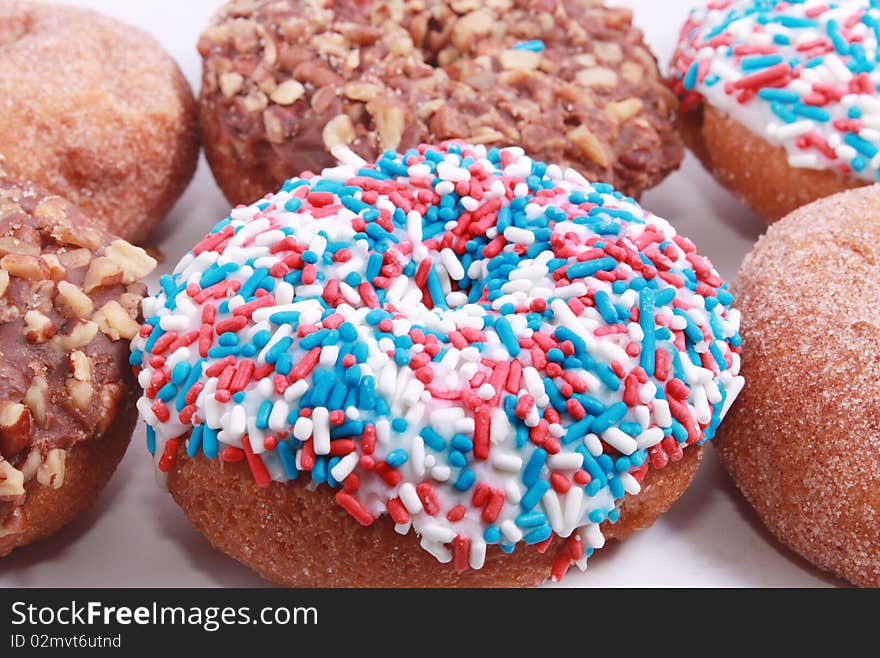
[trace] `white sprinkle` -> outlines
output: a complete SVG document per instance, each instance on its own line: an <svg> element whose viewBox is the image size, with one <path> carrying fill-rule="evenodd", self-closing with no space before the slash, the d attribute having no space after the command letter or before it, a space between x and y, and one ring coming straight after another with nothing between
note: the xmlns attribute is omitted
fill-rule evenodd
<svg viewBox="0 0 880 658"><path fill-rule="evenodd" d="M409 462L415 476L420 479L425 475L425 448L423 439L417 435L413 438L411 447L409 451Z"/></svg>
<svg viewBox="0 0 880 658"><path fill-rule="evenodd" d="M406 223L406 228L409 238L415 243L421 243L423 232L423 219L421 214L417 210L412 210L407 214Z"/></svg>
<svg viewBox="0 0 880 658"><path fill-rule="evenodd" d="M583 463L583 455L576 452L565 453L567 452L560 452L556 454L550 455L547 459L547 467L553 470L575 470L580 469Z"/></svg>
<svg viewBox="0 0 880 658"><path fill-rule="evenodd" d="M500 524L501 533L512 543L517 543L523 538L523 534L519 527L515 523L513 519L507 519Z"/></svg>
<svg viewBox="0 0 880 658"><path fill-rule="evenodd" d="M558 495L553 489L549 489L542 498L544 510L550 524L554 532L561 535L564 531L563 524L563 517L562 510Z"/></svg>
<svg viewBox="0 0 880 658"><path fill-rule="evenodd" d="M530 245L535 242L535 236L533 232L526 229L514 226L510 226L504 230L503 236L509 241L517 244Z"/></svg>
<svg viewBox="0 0 880 658"><path fill-rule="evenodd" d="M477 391L478 396L483 400L488 400L495 396L496 392L494 386L488 383L485 383L480 386Z"/></svg>
<svg viewBox="0 0 880 658"><path fill-rule="evenodd" d="M403 482L399 488L399 497L409 513L414 515L422 511L422 503L413 484L408 482Z"/></svg>
<svg viewBox="0 0 880 658"><path fill-rule="evenodd" d="M430 540L428 541L438 542L442 544L448 543L454 540L456 536L456 532L450 528L441 525L437 523L424 524L420 529L423 538Z"/></svg>
<svg viewBox="0 0 880 658"><path fill-rule="evenodd" d="M189 318L184 315L174 314L176 315L167 315L161 318L159 324L162 329L166 331L182 332L187 330L191 324Z"/></svg>
<svg viewBox="0 0 880 658"><path fill-rule="evenodd" d="M662 441L664 437L663 430L658 427L653 427L644 431L636 438L637 448L641 450L647 449L656 445Z"/></svg>
<svg viewBox="0 0 880 658"><path fill-rule="evenodd" d="M503 453L499 451L493 451L492 456L492 463L494 468L503 471L517 473L522 468L523 460L520 456L512 453Z"/></svg>
<svg viewBox="0 0 880 658"><path fill-rule="evenodd" d="M306 441L311 437L313 429L313 424L310 418L300 416L294 424L293 433L295 438L301 441Z"/></svg>
<svg viewBox="0 0 880 658"><path fill-rule="evenodd" d="M285 429L288 425L287 419L289 412L289 406L283 399L275 401L268 423L270 429L275 432L279 432Z"/></svg>
<svg viewBox="0 0 880 658"><path fill-rule="evenodd" d="M481 538L474 538L471 542L469 558L469 566L473 569L481 569L485 563L486 549L486 544Z"/></svg>
<svg viewBox="0 0 880 658"><path fill-rule="evenodd" d="M312 412L313 432L313 446L316 455L325 455L329 454L331 445L329 427L329 412L326 407L315 407Z"/></svg>
<svg viewBox="0 0 880 658"><path fill-rule="evenodd" d="M341 482L352 473L355 468L358 465L359 459L357 452L352 452L342 458L330 471L331 475L336 482Z"/></svg>
<svg viewBox="0 0 880 658"><path fill-rule="evenodd" d="M641 484L629 473L626 472L618 474L618 476L626 492L632 495L638 494L641 490Z"/></svg>
<svg viewBox="0 0 880 658"><path fill-rule="evenodd" d="M309 387L307 382L304 380L299 380L285 390L284 395L284 400L289 403L295 402L301 398L305 394Z"/></svg>
<svg viewBox="0 0 880 658"><path fill-rule="evenodd" d="M602 439L610 445L625 455L629 455L636 451L638 446L636 440L616 427L611 427L602 432Z"/></svg>
<svg viewBox="0 0 880 658"><path fill-rule="evenodd" d="M584 498L584 489L579 486L574 486L569 489L565 496L564 514L563 519L566 530L575 528L580 519L581 509L581 504Z"/></svg>
<svg viewBox="0 0 880 658"><path fill-rule="evenodd" d="M441 260L451 278L458 281L465 277L465 271L457 255L448 247L441 250L440 255Z"/></svg>
<svg viewBox="0 0 880 658"><path fill-rule="evenodd" d="M653 403L653 415L655 423L662 428L670 427L672 423L672 419L669 406L668 401L661 399L656 399Z"/></svg>

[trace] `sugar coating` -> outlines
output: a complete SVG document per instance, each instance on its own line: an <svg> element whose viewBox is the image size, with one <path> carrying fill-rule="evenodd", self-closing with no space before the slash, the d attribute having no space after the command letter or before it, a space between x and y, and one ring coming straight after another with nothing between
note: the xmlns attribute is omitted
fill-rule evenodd
<svg viewBox="0 0 880 658"><path fill-rule="evenodd" d="M140 242L165 215L193 175L199 151L195 102L179 67L153 38L136 28L90 10L47 3L16 1L0 2L0 158L9 174L32 181L73 201L112 234Z"/></svg>
<svg viewBox="0 0 880 658"><path fill-rule="evenodd" d="M711 264L667 223L604 184L589 184L577 172L531 160L520 148L493 149L452 142L384 155L372 165L342 147L335 150L339 166L289 180L280 191L250 206L236 208L163 279L160 293L144 302L145 325L132 344L132 362L145 393L137 405L148 426L148 446L163 473L171 469L184 442L188 455L247 462L258 486L293 480L306 471L313 487L325 483L337 490L336 501L366 526L383 513L391 516L399 533L417 532L424 550L460 569L481 568L488 543L512 553L520 543L545 548L555 535L569 539L552 575L560 579L572 562L584 568L587 556L604 543L599 524L618 519L622 497L639 493L646 470L680 459L684 448L710 439L741 388L739 313L731 309L732 297Z"/></svg>
<svg viewBox="0 0 880 658"><path fill-rule="evenodd" d="M880 319L877 315L880 226L880 193L875 185L835 195L804 207L770 227L743 264L733 288L744 314L743 335L750 347L744 354L743 372L750 382L718 434L717 445L723 462L769 529L783 542L815 564L861 586L880 586L880 443L877 432L879 417L877 383L880 379Z"/></svg>
<svg viewBox="0 0 880 658"><path fill-rule="evenodd" d="M785 147L791 167L833 171L874 183L880 174L880 70L877 66L880 7L874 0L802 0L784 3L767 0L723 0L693 10L683 28L672 64L673 87L680 97L685 111L707 101L774 145Z"/></svg>

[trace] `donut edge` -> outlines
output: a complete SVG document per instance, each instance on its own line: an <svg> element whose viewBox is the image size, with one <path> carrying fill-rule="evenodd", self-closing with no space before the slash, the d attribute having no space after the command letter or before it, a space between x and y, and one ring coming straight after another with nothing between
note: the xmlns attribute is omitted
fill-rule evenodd
<svg viewBox="0 0 880 658"><path fill-rule="evenodd" d="M108 483L125 453L130 441L138 417L137 410L131 396L126 396L123 409L118 410L108 429L101 435L87 441L75 444L67 454L65 464L64 483L60 488L54 489L41 485L34 478L26 485L27 497L23 509L27 516L28 522L24 532L0 537L0 558L9 555L12 551L53 535L95 503L99 495Z"/></svg>
<svg viewBox="0 0 880 658"><path fill-rule="evenodd" d="M366 529L334 502L331 490L323 486L315 491L307 490L302 479L285 484L273 482L266 488L258 488L245 464L210 461L201 455L190 460L182 446L167 481L170 493L192 525L212 546L248 567L270 582L289 587L532 587L547 580L560 541L558 537L544 554L526 546L507 556L495 546L490 547L483 569L456 572L450 564L442 564L420 547L416 534L397 535L390 519L384 515ZM703 453L702 446L691 446L681 460L659 470L651 469L644 480L642 493L625 499L620 520L615 524L604 523L605 538L621 541L637 530L650 526L686 491L697 471ZM362 565L374 566L368 573ZM345 559L356 554L355 560Z"/></svg>
<svg viewBox="0 0 880 658"><path fill-rule="evenodd" d="M861 187L869 183L850 177L844 177L831 170L815 170L793 167L789 164L786 149L773 145L722 111L704 102L696 109L678 113L678 125L684 142L711 175L724 187L768 222L775 222L800 207L822 198L850 189Z"/></svg>

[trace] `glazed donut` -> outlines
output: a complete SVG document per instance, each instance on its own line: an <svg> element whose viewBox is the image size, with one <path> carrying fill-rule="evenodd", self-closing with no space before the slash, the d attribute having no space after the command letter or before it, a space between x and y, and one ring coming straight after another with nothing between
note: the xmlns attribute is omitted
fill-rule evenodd
<svg viewBox="0 0 880 658"><path fill-rule="evenodd" d="M135 242L143 241L165 216L194 174L199 151L196 105L191 90L175 62L154 39L133 27L90 10L48 3L15 0L0 2L0 96L4 103L0 118L0 158L5 157L5 170L11 175L37 183L51 192L68 198L109 233Z"/></svg>
<svg viewBox="0 0 880 658"><path fill-rule="evenodd" d="M880 587L880 536L876 530L880 511L880 444L878 440L880 361L880 327L875 310L880 302L878 285L880 254L880 188L874 185L826 198L798 210L771 227L742 265L734 287L743 312L743 335L749 346L743 356L742 368L750 383L718 435L717 446L723 463L765 524L779 540L817 566L861 586Z"/></svg>
<svg viewBox="0 0 880 658"><path fill-rule="evenodd" d="M330 148L343 143L371 162L387 149L398 150L454 138L487 144L518 144L538 157L580 170L588 179L604 181L635 197L678 167L683 154L673 121L675 98L660 78L655 60L631 20L631 10L606 7L596 0L504 0L488 3L435 0L420 3L352 0L228 1L203 33L198 46L204 61L199 118L208 159L220 187L232 203L247 203L277 189L288 178L304 170L318 171L333 164Z"/></svg>
<svg viewBox="0 0 880 658"><path fill-rule="evenodd" d="M634 500L619 536L651 522L683 492L696 469L700 444L711 438L740 389L738 315L724 282L688 240L606 184L590 184L575 171L531 160L519 147L500 150L454 142L386 154L370 165L345 148L336 148L339 166L287 181L277 194L233 211L161 281L162 291L144 302L146 321L131 348L145 394L138 403L159 470L191 521L217 546L274 581L288 585L533 584L550 576L558 579L605 542L602 527L619 520L622 500ZM352 519L328 510L330 495ZM694 452L667 476L661 468Z"/></svg>
<svg viewBox="0 0 880 658"><path fill-rule="evenodd" d="M880 27L880 9L871 0L842 0L836 3L810 2L775 3L761 0L733 0L694 9L682 29L678 47L672 61L672 86L681 99L679 122L685 141L707 168L725 186L768 221L774 221L811 201L854 187L876 182L880 171L880 69L876 65Z"/></svg>
<svg viewBox="0 0 880 658"><path fill-rule="evenodd" d="M157 265L143 250L118 239L110 239L70 203L31 184L17 183L0 172L0 557L28 543L51 535L93 502L112 475L129 442L137 417L127 342L139 331L139 303L147 288L136 281Z"/></svg>

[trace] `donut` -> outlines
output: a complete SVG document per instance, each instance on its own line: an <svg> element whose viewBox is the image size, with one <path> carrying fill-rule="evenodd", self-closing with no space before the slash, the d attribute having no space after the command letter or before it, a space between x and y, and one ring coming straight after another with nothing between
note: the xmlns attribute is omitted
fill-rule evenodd
<svg viewBox="0 0 880 658"><path fill-rule="evenodd" d="M875 310L880 301L877 283L880 254L880 189L876 185L840 193L799 209L771 227L744 262L733 287L743 314L743 336L749 347L743 354L742 369L750 383L718 434L716 443L722 462L766 526L784 544L820 568L860 586L880 587L880 538L877 531L880 502L880 444L876 429L880 419L877 384L880 379L880 327Z"/></svg>
<svg viewBox="0 0 880 658"><path fill-rule="evenodd" d="M137 419L135 384L129 363L129 342L139 330L139 304L147 288L137 280L151 271L157 263L141 249L120 239L110 238L73 204L30 183L20 183L0 171L0 556L55 532L96 500L124 454Z"/></svg>
<svg viewBox="0 0 880 658"><path fill-rule="evenodd" d="M329 149L341 143L371 162L388 149L399 150L455 138L491 145L519 144L537 157L576 169L591 180L600 180L635 198L679 166L683 153L674 123L675 98L659 75L655 59L632 23L630 9L606 7L596 0L504 0L488 3L432 0L418 3L353 0L261 0L227 2L198 40L204 73L199 101L200 125L209 163L222 190L232 203L247 203L277 189L288 178L305 170L317 171L335 164Z"/></svg>
<svg viewBox="0 0 880 658"><path fill-rule="evenodd" d="M678 120L685 142L717 180L768 221L775 221L807 203L845 190L876 182L880 171L880 71L877 67L880 9L870 0L840 0L833 3L811 2L780 3L763 0L725 0L693 9L683 27L671 67L671 83L681 102Z"/></svg>
<svg viewBox="0 0 880 658"><path fill-rule="evenodd" d="M563 576L571 564L582 566L624 513L619 536L651 523L686 489L696 469L701 445L711 438L744 383L739 373L739 317L725 283L689 240L607 184L591 184L574 170L530 159L520 147L495 148L450 142L386 154L370 165L345 147L337 147L338 166L287 181L278 193L234 210L161 281L161 292L143 301L146 320L131 349L144 395L138 402L158 469L189 519L213 544L275 582L293 586L529 584Z"/></svg>
<svg viewBox="0 0 880 658"><path fill-rule="evenodd" d="M10 1L0 3L0 96L4 103L0 118L0 157L5 156L4 168L9 175L35 182L51 192L69 199L109 233L136 242L143 241L165 216L193 176L199 151L196 105L191 90L175 62L154 39L138 29L90 10L41 2Z"/></svg>

